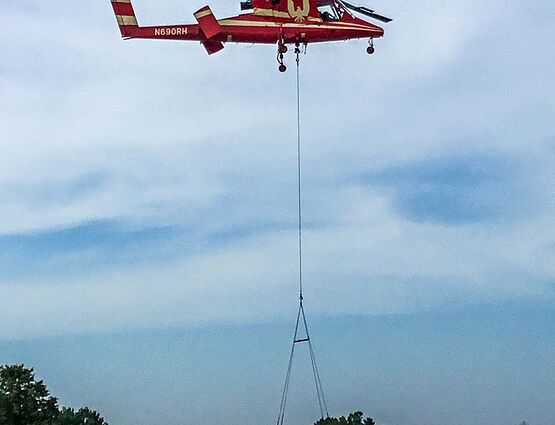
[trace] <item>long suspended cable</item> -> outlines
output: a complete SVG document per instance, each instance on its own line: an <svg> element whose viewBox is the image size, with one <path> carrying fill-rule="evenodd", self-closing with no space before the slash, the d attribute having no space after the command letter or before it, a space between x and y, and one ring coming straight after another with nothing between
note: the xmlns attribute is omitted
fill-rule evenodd
<svg viewBox="0 0 555 425"><path fill-rule="evenodd" d="M303 273L302 250L302 198L301 151L300 101L300 72L299 47L297 46L295 51L296 55L296 96L297 118L297 177L298 199L298 245L299 267L299 299L302 305L303 297Z"/></svg>
<svg viewBox="0 0 555 425"><path fill-rule="evenodd" d="M297 178L298 200L298 249L299 271L299 308L297 314L295 329L286 376L281 399L279 415L278 416L277 425L283 425L292 370L295 348L296 344L307 342L308 344L312 369L320 411L321 418L329 417L327 406L312 344L310 338L306 317L303 304L303 277L302 244L302 200L301 147L300 102L300 62L299 58L300 50L298 44L295 49L296 59L296 89L297 123ZM301 314L305 333L304 338L298 336Z"/></svg>

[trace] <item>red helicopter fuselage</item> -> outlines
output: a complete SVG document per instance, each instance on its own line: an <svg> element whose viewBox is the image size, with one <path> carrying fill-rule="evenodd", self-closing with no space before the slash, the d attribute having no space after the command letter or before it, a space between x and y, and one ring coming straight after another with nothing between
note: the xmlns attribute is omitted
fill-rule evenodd
<svg viewBox="0 0 555 425"><path fill-rule="evenodd" d="M236 16L217 20L208 5L193 13L198 23L194 24L162 25L142 27L138 24L131 0L111 0L118 24L123 38L161 39L172 40L193 40L200 41L210 55L224 48L225 42L278 44L278 54L287 52L286 44L306 45L310 43L327 42L363 38L375 39L383 36L384 30L378 26L357 17L348 10L340 0L249 0L241 3L241 8L252 11Z"/></svg>

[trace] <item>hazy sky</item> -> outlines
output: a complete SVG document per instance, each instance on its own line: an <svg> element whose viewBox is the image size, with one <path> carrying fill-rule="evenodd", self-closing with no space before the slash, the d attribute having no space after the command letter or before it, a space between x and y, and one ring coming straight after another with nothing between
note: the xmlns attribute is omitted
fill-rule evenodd
<svg viewBox="0 0 555 425"><path fill-rule="evenodd" d="M229 45L211 58L197 42L121 41L109 1L2 0L0 8L0 363L23 362L35 367L63 403L99 409L113 425L196 424L256 425L275 422L296 306L296 165L294 59L288 54L289 73L278 73L274 46ZM394 18L372 57L365 54L366 40L310 46L301 63L304 164L306 303L331 414L342 414L361 408L384 425L509 424L552 425L555 421L555 193L555 92L554 73L555 9L551 1L422 1L414 4L394 0L367 5ZM317 414L306 356L298 356L287 423L311 425ZM193 22L192 13L206 3L133 0L140 24ZM218 17L236 15L239 3L216 1L210 5Z"/></svg>

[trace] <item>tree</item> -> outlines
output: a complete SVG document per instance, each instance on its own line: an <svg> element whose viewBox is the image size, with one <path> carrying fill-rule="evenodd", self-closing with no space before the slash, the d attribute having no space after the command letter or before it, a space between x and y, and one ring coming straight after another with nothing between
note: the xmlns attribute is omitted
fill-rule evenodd
<svg viewBox="0 0 555 425"><path fill-rule="evenodd" d="M370 418L363 418L363 413L359 411L347 415L349 416L346 419L344 416L337 418L328 417L328 418L321 419L314 424L317 425L375 425L374 419Z"/></svg>
<svg viewBox="0 0 555 425"><path fill-rule="evenodd" d="M43 381L36 381L34 371L35 370L26 368L22 365L0 366L0 423L4 425L50 425L58 414L57 399L50 395Z"/></svg>
<svg viewBox="0 0 555 425"><path fill-rule="evenodd" d="M58 409L57 399L50 395L43 381L36 381L33 369L26 368L22 365L0 366L0 425L108 425L98 413L86 407L76 411L70 408Z"/></svg>
<svg viewBox="0 0 555 425"><path fill-rule="evenodd" d="M76 411L70 408L62 408L57 418L54 423L54 425L109 425L105 421L100 415L100 414L86 407L80 409Z"/></svg>

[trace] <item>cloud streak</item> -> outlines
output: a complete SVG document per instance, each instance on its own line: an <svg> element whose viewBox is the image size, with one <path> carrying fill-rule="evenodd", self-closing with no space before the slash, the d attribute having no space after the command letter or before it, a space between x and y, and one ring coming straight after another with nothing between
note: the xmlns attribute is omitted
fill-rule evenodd
<svg viewBox="0 0 555 425"><path fill-rule="evenodd" d="M270 46L228 46L221 54L208 58L196 44L120 41L109 4L8 2L0 5L0 22L6 35L27 27L30 36L0 42L9 59L0 65L0 150L0 292L9 308L0 312L0 338L8 339L70 333L197 324L202 321L243 322L280 318L295 290L295 191L294 74L278 75ZM370 314L449 308L477 302L494 302L513 297L552 299L553 253L553 156L553 85L549 83L553 60L543 53L554 38L550 22L533 15L532 9L506 9L503 2L453 2L442 6L430 1L414 6L392 1L384 11L397 18L371 60L364 53L364 41L311 47L303 59L303 138L307 284L312 294L314 311L323 314ZM183 6L177 0L154 5L136 0L139 17L145 24L171 21ZM507 52L506 27L534 23ZM216 2L217 15L235 14L235 6ZM522 61L507 60L520 50Z"/></svg>

